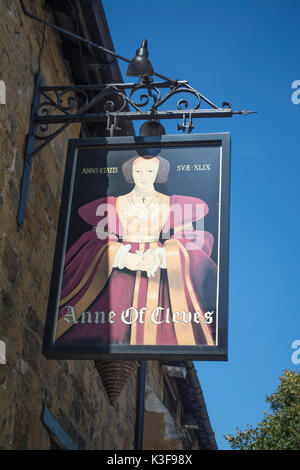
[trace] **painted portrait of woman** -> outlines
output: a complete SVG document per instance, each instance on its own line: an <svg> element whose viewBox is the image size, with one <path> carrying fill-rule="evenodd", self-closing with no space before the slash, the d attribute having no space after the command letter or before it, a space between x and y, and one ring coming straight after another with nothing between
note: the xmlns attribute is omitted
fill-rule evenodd
<svg viewBox="0 0 300 470"><path fill-rule="evenodd" d="M56 332L56 341L60 344L77 343L144 345L216 345L215 319L217 266L211 257L214 240L212 234L203 229L203 221L209 210L207 204L199 198L180 195L180 187L177 195L167 195L159 191L159 185L167 181L169 172L169 161L159 156L137 155L122 163L122 173L127 183L133 185L133 189L122 196L107 196L92 201L79 208L79 216L91 227L68 250L65 258Z"/></svg>

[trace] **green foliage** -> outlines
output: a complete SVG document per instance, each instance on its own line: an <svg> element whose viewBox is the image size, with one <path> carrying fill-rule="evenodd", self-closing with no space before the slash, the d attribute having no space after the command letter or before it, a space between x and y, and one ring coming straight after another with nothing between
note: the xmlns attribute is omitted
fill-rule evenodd
<svg viewBox="0 0 300 470"><path fill-rule="evenodd" d="M237 436L229 435L225 436L232 449L239 450L300 450L300 372L285 370L284 374L279 377L280 382L276 391L270 395L265 396L270 408L270 413L264 412L264 419L254 428L249 427L243 431L237 427Z"/></svg>

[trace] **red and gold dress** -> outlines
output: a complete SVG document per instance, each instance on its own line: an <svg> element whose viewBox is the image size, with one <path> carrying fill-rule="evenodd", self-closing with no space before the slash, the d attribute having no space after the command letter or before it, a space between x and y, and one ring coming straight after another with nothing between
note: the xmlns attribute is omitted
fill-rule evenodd
<svg viewBox="0 0 300 470"><path fill-rule="evenodd" d="M175 345L215 345L215 321L206 321L204 313L216 310L217 267L211 258L214 237L207 231L195 229L195 222L203 219L208 212L207 204L198 198L177 195L169 196L155 191L155 196L145 211L134 206L131 193L117 197L106 197L90 202L79 209L79 216L91 226L91 230L84 233L68 251L65 258L55 342L59 344L86 344ZM127 269L123 264L124 253L148 252L154 253L157 263L151 272ZM73 321L69 320L71 311Z"/></svg>

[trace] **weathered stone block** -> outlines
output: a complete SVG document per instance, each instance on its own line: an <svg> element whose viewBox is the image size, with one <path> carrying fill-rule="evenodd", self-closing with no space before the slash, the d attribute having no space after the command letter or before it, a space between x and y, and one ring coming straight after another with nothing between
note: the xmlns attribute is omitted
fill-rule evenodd
<svg viewBox="0 0 300 470"><path fill-rule="evenodd" d="M30 364L32 369L39 375L39 365L41 350L41 345L40 343L31 332L31 331L26 328L24 330L23 343L22 358Z"/></svg>

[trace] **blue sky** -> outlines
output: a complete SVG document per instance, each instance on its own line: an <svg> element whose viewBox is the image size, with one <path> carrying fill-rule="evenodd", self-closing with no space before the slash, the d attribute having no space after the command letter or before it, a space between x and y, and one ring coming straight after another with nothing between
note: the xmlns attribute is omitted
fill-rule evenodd
<svg viewBox="0 0 300 470"><path fill-rule="evenodd" d="M300 106L292 103L292 82L300 79L299 45L300 41L300 0L191 0L186 3L176 0L126 0L102 0L116 51L125 57L132 58L145 37L148 41L150 59L156 71L170 77L189 81L190 85L219 105L229 100L234 110L256 110L258 114L222 119L196 120L193 133L230 132L232 141L229 294L229 362L195 362L213 428L220 450L229 448L222 435L235 432L237 426L241 428L258 424L266 407L265 396L276 389L279 375L287 368L299 370L299 366L292 362L292 341L300 340L299 291L300 251L299 192L300 157L299 146ZM177 121L164 123L167 133L176 134ZM126 64L120 62L124 80L132 81L125 77Z"/></svg>

